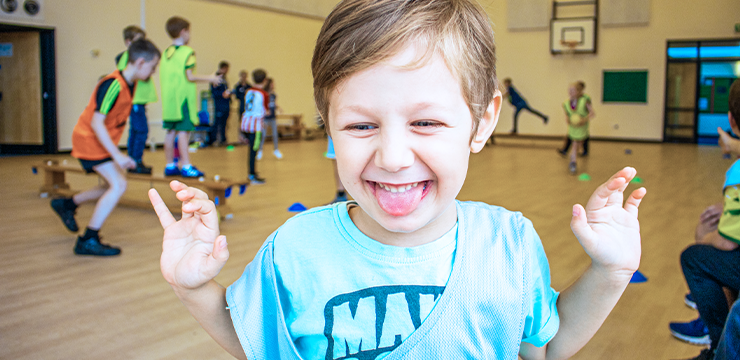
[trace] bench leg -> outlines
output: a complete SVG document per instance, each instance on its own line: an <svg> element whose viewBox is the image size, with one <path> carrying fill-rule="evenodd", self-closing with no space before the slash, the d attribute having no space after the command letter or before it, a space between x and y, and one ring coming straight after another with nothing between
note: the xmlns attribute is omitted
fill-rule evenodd
<svg viewBox="0 0 740 360"><path fill-rule="evenodd" d="M70 188L69 184L66 182L65 175L64 171L56 171L48 169L44 169L45 174L44 175L45 180L43 184L40 189L40 193L57 194L61 190L69 190Z"/></svg>
<svg viewBox="0 0 740 360"><path fill-rule="evenodd" d="M207 189L206 191L209 197L216 205L216 209L219 215L219 220L225 220L233 218L233 213L230 207L227 203L227 199L225 195L225 190L215 189Z"/></svg>

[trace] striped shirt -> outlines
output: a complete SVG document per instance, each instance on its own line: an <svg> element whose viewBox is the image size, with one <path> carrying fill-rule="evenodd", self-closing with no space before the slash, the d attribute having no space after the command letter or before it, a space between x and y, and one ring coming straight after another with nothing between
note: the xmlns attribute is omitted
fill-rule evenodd
<svg viewBox="0 0 740 360"><path fill-rule="evenodd" d="M267 111L268 106L269 96L264 90L257 88L250 88L245 95L245 110L242 116L241 131L247 133L254 133L261 132L263 127L262 123Z"/></svg>

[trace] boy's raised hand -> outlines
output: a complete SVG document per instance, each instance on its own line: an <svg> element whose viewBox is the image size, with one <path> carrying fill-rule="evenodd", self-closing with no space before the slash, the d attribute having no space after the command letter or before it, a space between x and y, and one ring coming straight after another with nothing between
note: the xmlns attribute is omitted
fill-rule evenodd
<svg viewBox="0 0 740 360"><path fill-rule="evenodd" d="M593 266L599 270L605 271L608 276L615 276L629 280L634 272L638 269L641 253L641 243L638 216L638 207L646 192L645 187L634 190L623 206L623 194L627 186L636 174L636 170L630 167L626 167L615 174L606 182L597 188L590 198L585 209L579 204L573 205L573 216L571 222L571 229L586 252L591 257Z"/></svg>
<svg viewBox="0 0 740 360"><path fill-rule="evenodd" d="M204 285L218 274L225 264L229 256L225 236L219 236L219 221L214 204L203 191L186 185L177 181L171 181L170 186L182 203L182 219L177 222L158 193L155 189L149 189L149 198L164 229L163 251L160 261L161 270L165 280L176 290L194 290Z"/></svg>

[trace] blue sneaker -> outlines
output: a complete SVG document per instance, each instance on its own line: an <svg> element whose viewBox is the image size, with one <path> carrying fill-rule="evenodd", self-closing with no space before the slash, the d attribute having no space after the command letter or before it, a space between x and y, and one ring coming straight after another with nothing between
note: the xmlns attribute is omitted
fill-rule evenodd
<svg viewBox="0 0 740 360"><path fill-rule="evenodd" d="M684 301L685 299L685 304L689 307L696 310L697 308L696 302L694 300L690 292L685 295Z"/></svg>
<svg viewBox="0 0 740 360"><path fill-rule="evenodd" d="M180 176L181 173L179 168L176 166L167 166L164 171L164 175L167 176Z"/></svg>
<svg viewBox="0 0 740 360"><path fill-rule="evenodd" d="M185 166L182 168L181 175L182 177L191 178L197 178L205 175L204 174L204 173L200 171L196 168L194 166L190 165L191 166Z"/></svg>
<svg viewBox="0 0 740 360"><path fill-rule="evenodd" d="M695 320L685 323L674 322L669 324L670 331L673 336L681 340L694 345L702 345L700 346L710 345L711 341L709 337L708 329L705 325L700 317Z"/></svg>

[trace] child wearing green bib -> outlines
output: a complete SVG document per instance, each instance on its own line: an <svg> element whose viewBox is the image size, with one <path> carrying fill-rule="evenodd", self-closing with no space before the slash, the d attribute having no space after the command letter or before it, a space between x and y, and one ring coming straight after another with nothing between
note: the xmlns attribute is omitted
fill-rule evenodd
<svg viewBox="0 0 740 360"><path fill-rule="evenodd" d="M166 24L166 29L169 35L173 40L173 44L164 51L160 65L160 83L162 95L162 106L163 126L167 131L164 145L167 164L164 172L165 176L200 177L205 174L190 164L188 149L190 132L194 131L195 127L199 122L196 105L198 104L196 82L209 82L217 85L221 82L221 78L215 75L205 76L198 76L193 73L196 65L194 50L187 45L190 38L189 22L182 18L175 16L169 19ZM174 160L174 144L177 136L181 168L180 170Z"/></svg>
<svg viewBox="0 0 740 360"><path fill-rule="evenodd" d="M568 131L567 136L573 143L570 153L569 170L571 174L575 174L577 169L576 160L577 151L582 145L584 140L589 137L589 122L594 115L590 100L587 96L580 96L576 83L570 85L568 90L569 94L569 100L563 103L563 107L566 115L566 122L568 125Z"/></svg>
<svg viewBox="0 0 740 360"><path fill-rule="evenodd" d="M152 168L143 164L143 154L148 136L148 121L146 113L146 104L158 101L158 99L155 87L150 78L146 80L138 80L132 103L132 108L130 116L128 144L127 154L136 162L136 167L127 171L134 173L151 174ZM145 31L137 26L132 25L125 28L123 31L124 42L127 48L135 41L146 37ZM118 55L116 58L117 69L121 71L126 68L129 60L129 54L127 50Z"/></svg>

